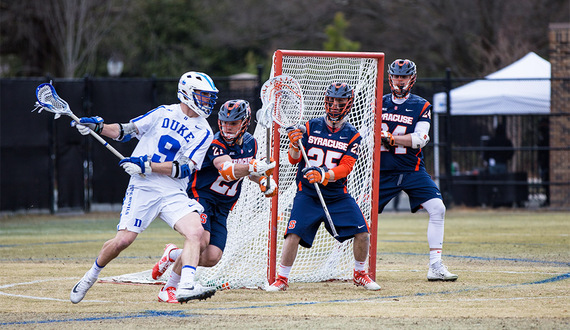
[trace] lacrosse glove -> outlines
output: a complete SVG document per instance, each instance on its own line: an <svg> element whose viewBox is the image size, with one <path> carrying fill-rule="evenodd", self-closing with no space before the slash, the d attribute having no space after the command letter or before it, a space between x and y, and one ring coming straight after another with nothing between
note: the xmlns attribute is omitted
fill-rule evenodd
<svg viewBox="0 0 570 330"><path fill-rule="evenodd" d="M148 161L148 155L137 157L127 157L119 161L119 165L131 176L139 174L147 174L152 172L150 159Z"/></svg>
<svg viewBox="0 0 570 330"><path fill-rule="evenodd" d="M268 182L266 177L262 177L259 182L260 188L260 190L264 193L266 197L272 197L276 195L277 195L278 191L277 185L273 178L269 178L269 184L267 187L267 182Z"/></svg>
<svg viewBox="0 0 570 330"><path fill-rule="evenodd" d="M395 145L395 141L393 135L389 132L385 131L381 131L381 141L383 146L389 150Z"/></svg>
<svg viewBox="0 0 570 330"><path fill-rule="evenodd" d="M299 151L298 142L302 138L304 133L306 133L306 127L302 125L293 125L295 126L290 126L286 128L287 133L290 141L290 148L294 149L295 151Z"/></svg>
<svg viewBox="0 0 570 330"><path fill-rule="evenodd" d="M83 117L79 119L79 124L75 120L71 121L71 126L76 127L80 134L84 135L88 135L90 130L94 131L95 133L100 134L104 125L104 119L98 116L93 117Z"/></svg>
<svg viewBox="0 0 570 330"><path fill-rule="evenodd" d="M270 176L272 173L276 165L275 161L271 157L269 163L265 162L265 158L263 158L259 160L255 159L251 159L249 163L249 173L258 176L264 176L262 175Z"/></svg>
<svg viewBox="0 0 570 330"><path fill-rule="evenodd" d="M330 177L330 173L328 173L328 169L326 166L318 167L314 166L303 168L302 172L304 176L311 184L318 183L319 183L325 186L328 184Z"/></svg>

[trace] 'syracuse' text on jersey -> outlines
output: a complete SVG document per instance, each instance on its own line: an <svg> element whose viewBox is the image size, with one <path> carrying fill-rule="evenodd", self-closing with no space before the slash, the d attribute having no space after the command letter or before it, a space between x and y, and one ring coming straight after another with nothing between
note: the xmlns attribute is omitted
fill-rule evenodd
<svg viewBox="0 0 570 330"><path fill-rule="evenodd" d="M249 164L249 161L254 158L257 152L257 143L254 137L250 133L246 132L243 136L243 141L242 145L235 144L231 146L228 145L218 132L214 135L214 139L208 150L201 170L193 173L190 179L190 184L188 188L190 196L197 198L205 198L223 203L234 204L240 195L242 184L244 178L228 182L222 180L217 168L212 164L215 158L225 155L230 155L234 164Z"/></svg>
<svg viewBox="0 0 570 330"><path fill-rule="evenodd" d="M213 138L213 133L207 120L201 117L189 117L184 114L179 104L161 106L131 120L136 126L138 130L136 137L140 140L134 150L131 156L139 156L148 155L152 163L164 162L178 160L183 157L187 157L196 163L197 168L201 167L206 152ZM159 187L165 191L172 189L181 189L185 192L189 178L179 179L170 176L150 172L145 177L137 176L131 176L131 183L143 188L147 186L155 189Z"/></svg>
<svg viewBox="0 0 570 330"><path fill-rule="evenodd" d="M352 157L356 161L358 158L358 150L362 139L359 133L354 126L346 121L340 130L334 133L328 128L324 116L310 120L307 124L307 131L303 136L302 142L307 154L310 165L320 167L324 165L329 169L336 167L342 157ZM333 182L329 182L326 186L320 186L323 197L332 199L347 194L347 177ZM314 187L303 175L301 171L305 166L305 162L302 157L298 167L296 178L297 187L307 193L309 192L317 197L316 191Z"/></svg>
<svg viewBox="0 0 570 330"><path fill-rule="evenodd" d="M383 95L382 106L382 130L390 132L395 136L408 134L414 132L417 123L421 121L426 121L431 124L431 113L432 105L424 99L414 94L410 94L409 98L402 104L393 103L391 94ZM424 165L422 149L416 149L396 145L389 151L383 145L381 148L381 171L389 171L406 172L417 171Z"/></svg>

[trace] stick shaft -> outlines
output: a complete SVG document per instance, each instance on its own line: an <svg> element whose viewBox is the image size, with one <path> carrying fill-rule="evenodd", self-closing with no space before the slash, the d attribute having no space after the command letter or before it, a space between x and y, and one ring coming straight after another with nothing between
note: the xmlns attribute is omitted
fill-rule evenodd
<svg viewBox="0 0 570 330"><path fill-rule="evenodd" d="M90 130L89 133L109 150L120 159L124 159L125 157L100 136L92 130ZM75 115L72 113L67 114L75 121L78 123L80 122L79 118Z"/></svg>
<svg viewBox="0 0 570 330"><path fill-rule="evenodd" d="M319 187L319 184L315 182L314 185L318 196L323 208L326 217L334 237L337 237L338 235L331 217L325 202ZM299 140L298 143L299 146L303 157L305 161L306 166L309 166L309 161L307 156L303 145L301 140Z"/></svg>
<svg viewBox="0 0 570 330"><path fill-rule="evenodd" d="M270 161L270 157L271 139L271 129L269 126L266 130L266 161L269 165ZM270 175L268 175L267 178L266 185L266 189L269 189L270 185Z"/></svg>

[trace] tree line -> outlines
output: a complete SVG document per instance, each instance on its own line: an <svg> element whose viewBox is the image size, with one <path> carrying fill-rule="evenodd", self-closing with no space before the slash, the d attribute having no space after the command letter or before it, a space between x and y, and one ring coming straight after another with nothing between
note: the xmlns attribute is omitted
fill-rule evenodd
<svg viewBox="0 0 570 330"><path fill-rule="evenodd" d="M107 64L110 59L124 62L122 77L176 77L186 70L204 71L213 76L222 76L245 72L256 73L258 65L263 65L268 75L272 53L278 49L289 49L385 52L388 63L397 58L409 58L415 61L421 77L440 77L447 67L456 75L474 77L488 74L509 64L532 50L548 60L548 27L549 23L570 21L570 1L566 0L314 0L81 0L0 0L0 77L24 77L49 75L55 77L107 76Z"/></svg>

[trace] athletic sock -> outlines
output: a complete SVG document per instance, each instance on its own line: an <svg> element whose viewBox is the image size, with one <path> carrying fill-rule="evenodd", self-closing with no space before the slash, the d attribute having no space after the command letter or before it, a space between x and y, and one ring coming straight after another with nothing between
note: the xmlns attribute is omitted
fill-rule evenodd
<svg viewBox="0 0 570 330"><path fill-rule="evenodd" d="M355 260L354 263L354 269L357 271L365 271L366 269L366 261L362 262Z"/></svg>
<svg viewBox="0 0 570 330"><path fill-rule="evenodd" d="M195 281L195 276L196 268L192 266L188 265L184 265L182 268L181 274L181 278L180 282L187 284L191 284L193 285Z"/></svg>
<svg viewBox="0 0 570 330"><path fill-rule="evenodd" d="M180 255L182 253L183 249L178 248L176 249L171 250L168 256L171 261L175 261Z"/></svg>
<svg viewBox="0 0 570 330"><path fill-rule="evenodd" d="M439 261L441 261L441 254L442 250L431 250L429 256L430 254L429 260L430 258L429 264L430 262L430 266L434 264Z"/></svg>
<svg viewBox="0 0 570 330"><path fill-rule="evenodd" d="M181 278L181 275L177 274L173 271L172 271L165 285L164 286L165 288L172 287L177 288Z"/></svg>
<svg viewBox="0 0 570 330"><path fill-rule="evenodd" d="M97 263L97 259L96 259L90 270L87 272L87 276L88 276L90 280L96 280L98 277L101 271L103 270L104 266L99 266Z"/></svg>
<svg viewBox="0 0 570 330"><path fill-rule="evenodd" d="M293 266L284 266L280 264L279 266L278 275L283 277L288 278L290 274L292 267Z"/></svg>

